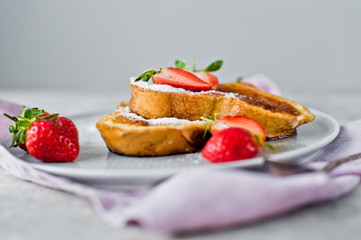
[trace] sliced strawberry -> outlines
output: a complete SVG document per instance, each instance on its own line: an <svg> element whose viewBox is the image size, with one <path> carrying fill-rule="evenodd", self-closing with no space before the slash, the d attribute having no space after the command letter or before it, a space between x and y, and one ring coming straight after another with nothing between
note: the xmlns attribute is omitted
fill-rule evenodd
<svg viewBox="0 0 361 240"><path fill-rule="evenodd" d="M202 156L211 162L216 163L231 161L246 159L251 158L257 155L259 151L260 147L256 142L253 136L249 132L244 129L240 128L227 128L212 136L207 142L205 146L202 150Z"/></svg>
<svg viewBox="0 0 361 240"><path fill-rule="evenodd" d="M198 77L204 81L208 83L212 86L212 90L217 90L219 84L218 79L217 77L209 72L201 71L193 73Z"/></svg>
<svg viewBox="0 0 361 240"><path fill-rule="evenodd" d="M211 130L212 134L216 134L222 130L226 128L243 128L256 135L260 135L260 137L263 141L267 139L266 138L265 132L261 124L254 120L247 117L240 116L236 116L230 117L232 116L228 116L223 118L217 120L217 121L213 126L212 124Z"/></svg>
<svg viewBox="0 0 361 240"><path fill-rule="evenodd" d="M175 68L170 67L168 68L162 69L160 73L153 75L153 82L156 84L162 84L169 85L175 87L193 91L204 91L211 90L212 86L208 83L204 81L190 72L183 70Z"/></svg>

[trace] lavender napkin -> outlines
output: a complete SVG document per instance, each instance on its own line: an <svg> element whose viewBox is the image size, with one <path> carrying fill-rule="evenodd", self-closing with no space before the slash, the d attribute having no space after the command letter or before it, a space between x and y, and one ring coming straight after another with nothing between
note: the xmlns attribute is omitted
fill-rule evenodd
<svg viewBox="0 0 361 240"><path fill-rule="evenodd" d="M77 183L65 178L54 176L37 170L25 162L11 155L4 146L0 146L0 165L9 173L17 177L43 186L68 192L86 198L90 201L101 218L116 227L122 227L130 223L138 223L141 227L164 233L172 234L182 232L188 232L229 227L235 225L239 226L265 220L296 209L305 205L337 198L350 192L357 187L360 181L361 171L361 160L345 163L330 174L316 172L285 177L276 177L268 174L252 172L244 170L203 171L191 171L181 173L165 181L152 189L128 191L116 190L103 190ZM315 167L323 166L329 161L361 151L361 120L341 126L340 135L329 145L324 148L312 159L311 164ZM0 113L5 112L15 115L21 110L20 106L5 101L0 99ZM6 118L0 115L0 141L6 136L8 123Z"/></svg>

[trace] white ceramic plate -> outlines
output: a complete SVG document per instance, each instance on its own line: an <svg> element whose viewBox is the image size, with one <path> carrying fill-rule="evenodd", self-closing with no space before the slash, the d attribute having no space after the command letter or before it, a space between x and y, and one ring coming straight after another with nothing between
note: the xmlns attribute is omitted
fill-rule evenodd
<svg viewBox="0 0 361 240"><path fill-rule="evenodd" d="M315 153L321 148L331 142L339 134L339 126L336 120L324 113L315 110L311 110L316 117L314 121L299 127L297 135L289 138L273 141L271 143L277 150L273 152L267 149L256 158L226 163L214 164L210 163L203 159L200 153L175 155L160 157L132 157L120 155L109 152L95 126L96 121L107 113L90 114L78 116L72 118L79 130L81 151L77 159L71 163L44 163L35 159L21 150L15 149L9 150L16 156L28 162L35 168L57 175L63 176L78 181L93 185L108 187L131 186L143 186L151 184L164 179L180 171L191 169L200 169L209 168L218 169L244 167L252 167L261 166L264 160L264 156L274 161L298 163ZM3 145L10 145L10 139L3 141Z"/></svg>

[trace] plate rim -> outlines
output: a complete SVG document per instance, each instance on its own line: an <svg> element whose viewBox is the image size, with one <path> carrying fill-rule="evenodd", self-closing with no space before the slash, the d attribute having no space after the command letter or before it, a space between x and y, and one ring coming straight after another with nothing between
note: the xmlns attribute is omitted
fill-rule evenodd
<svg viewBox="0 0 361 240"><path fill-rule="evenodd" d="M174 168L168 168L156 169L156 171L151 171L151 169L116 169L112 170L106 169L92 169L70 168L47 165L43 163L38 163L26 162L35 168L49 173L73 179L94 180L112 180L144 178L159 178L157 179L165 178L182 171L201 169L226 169L241 168L261 166L266 158L267 160L283 162L287 162L287 159L293 159L304 156L321 149L335 139L339 133L340 129L339 123L331 116L325 113L315 109L309 108L310 111L317 116L322 116L330 122L332 127L332 132L324 138L317 142L311 145L307 145L301 148L269 155L263 155L250 159L223 163L211 164L196 166L192 166L188 168L183 168L178 170ZM80 119L86 116L95 115L99 115L104 112L95 112L93 113L87 113L74 116L70 119Z"/></svg>
<svg viewBox="0 0 361 240"><path fill-rule="evenodd" d="M296 149L289 152L283 152L268 156L266 156L267 160L283 162L287 162L286 159L290 157L286 155L291 152L295 155L299 156L313 152L320 149L333 141L338 135L340 131L340 126L336 119L329 115L325 113L311 108L310 110L312 113L316 113L318 115L322 116L330 121L333 127L333 130L331 134L312 145L308 145L303 148ZM277 159L273 159L276 158L277 156Z"/></svg>

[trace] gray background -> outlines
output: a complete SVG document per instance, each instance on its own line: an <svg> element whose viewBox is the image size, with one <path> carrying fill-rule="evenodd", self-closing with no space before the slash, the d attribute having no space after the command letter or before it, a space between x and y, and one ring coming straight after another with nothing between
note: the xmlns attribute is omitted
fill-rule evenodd
<svg viewBox="0 0 361 240"><path fill-rule="evenodd" d="M316 0L296 1L279 0L269 1L209 1L173 1L169 0L143 1L90 1L80 0L62 1L34 0L30 1L0 0L0 88L51 88L106 92L110 90L127 91L129 76L139 74L145 69L162 67L172 65L175 59L184 59L190 63L195 56L199 67L204 67L213 60L221 59L225 61L224 67L217 73L221 82L234 81L239 75L248 76L260 72L267 74L286 91L294 91L300 89L328 90L331 86L341 91L345 89L361 89L360 77L361 73L361 1L320 1Z"/></svg>

